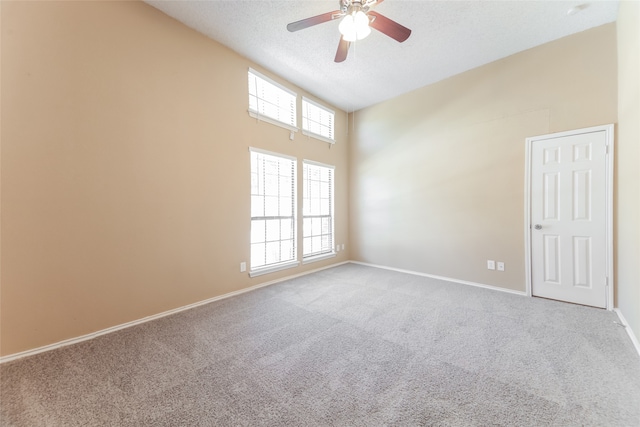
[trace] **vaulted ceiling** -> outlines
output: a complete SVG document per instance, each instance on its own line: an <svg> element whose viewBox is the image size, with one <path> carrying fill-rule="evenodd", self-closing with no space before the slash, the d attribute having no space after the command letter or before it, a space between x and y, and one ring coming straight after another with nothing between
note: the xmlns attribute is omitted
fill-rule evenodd
<svg viewBox="0 0 640 427"><path fill-rule="evenodd" d="M339 0L264 0L242 1L145 0L149 4L331 104L346 111L354 111L496 60L577 32L615 21L619 10L617 1L525 1L521 0L501 1L488 0L454 1L387 0L375 6L375 11L411 29L411 36L402 44L375 30L366 38L351 45L346 62L333 62L339 40L338 19L295 32L287 32L287 23L339 9Z"/></svg>

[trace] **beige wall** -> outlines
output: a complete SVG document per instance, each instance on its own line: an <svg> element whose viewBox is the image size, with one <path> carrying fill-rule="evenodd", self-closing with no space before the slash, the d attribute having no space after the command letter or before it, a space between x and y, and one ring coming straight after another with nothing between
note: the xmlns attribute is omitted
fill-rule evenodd
<svg viewBox="0 0 640 427"><path fill-rule="evenodd" d="M337 144L333 146L298 135L293 143L287 130L251 119L247 113L247 67L265 71L224 47L191 30L142 2L2 2L2 16L1 242L2 248L0 354L7 355L68 339L271 280L349 259L348 249L332 259L252 279L239 271L239 263L249 260L250 200L249 145L336 166L336 243L347 243L348 196L346 114L337 110L336 125ZM301 95L312 96L288 84Z"/></svg>
<svg viewBox="0 0 640 427"><path fill-rule="evenodd" d="M616 122L617 107L616 64L616 25L608 24L540 46L434 84L355 113L355 133L350 146L350 235L352 259L521 291L525 291L524 250L524 173L526 137ZM487 271L486 259L506 262L506 272Z"/></svg>
<svg viewBox="0 0 640 427"><path fill-rule="evenodd" d="M621 1L617 25L618 71L618 109L616 183L616 241L617 263L616 267L617 297L617 305L640 340L640 68L639 64L640 60L640 4L636 1Z"/></svg>

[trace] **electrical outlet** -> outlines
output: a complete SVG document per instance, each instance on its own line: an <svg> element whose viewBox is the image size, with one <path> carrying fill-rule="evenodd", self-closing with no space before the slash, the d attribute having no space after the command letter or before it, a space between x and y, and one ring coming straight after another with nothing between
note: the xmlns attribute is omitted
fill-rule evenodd
<svg viewBox="0 0 640 427"><path fill-rule="evenodd" d="M493 260L487 260L487 269L491 270L495 270L496 266L495 265L495 261Z"/></svg>
<svg viewBox="0 0 640 427"><path fill-rule="evenodd" d="M341 249L344 250L345 248L345 244L343 244L345 243L341 244Z"/></svg>
<svg viewBox="0 0 640 427"><path fill-rule="evenodd" d="M504 262L497 262L497 270L500 271L505 271L505 266Z"/></svg>
<svg viewBox="0 0 640 427"><path fill-rule="evenodd" d="M246 262L241 262L240 265L240 272L245 272L246 270Z"/></svg>
<svg viewBox="0 0 640 427"><path fill-rule="evenodd" d="M340 245L336 245L336 252L339 252L340 250Z"/></svg>

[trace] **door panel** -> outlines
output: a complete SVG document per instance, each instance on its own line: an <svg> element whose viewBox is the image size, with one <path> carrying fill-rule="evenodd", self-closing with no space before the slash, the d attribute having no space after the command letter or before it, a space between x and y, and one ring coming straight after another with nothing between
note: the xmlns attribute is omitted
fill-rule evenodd
<svg viewBox="0 0 640 427"><path fill-rule="evenodd" d="M550 221L555 220L555 221L559 220L559 215L558 210L560 203L559 175L556 171L552 173L544 173L543 177L544 181L544 189L543 198L544 214L543 219Z"/></svg>
<svg viewBox="0 0 640 427"><path fill-rule="evenodd" d="M582 220L587 221L591 221L591 206L590 202L591 190L591 170L573 171L573 195L572 193L573 201L573 220L576 221Z"/></svg>
<svg viewBox="0 0 640 427"><path fill-rule="evenodd" d="M574 236L573 239L574 246L573 251L574 259L573 257L574 277L574 286L591 287L591 280L592 276L591 271L591 238L583 236Z"/></svg>
<svg viewBox="0 0 640 427"><path fill-rule="evenodd" d="M547 283L560 284L560 236L546 234L544 236L544 269L545 273L544 280Z"/></svg>
<svg viewBox="0 0 640 427"><path fill-rule="evenodd" d="M606 307L607 261L607 226L606 222L607 200L606 152L607 136L603 130L558 137L538 138L532 141L531 152L531 275L532 295L599 307Z"/></svg>

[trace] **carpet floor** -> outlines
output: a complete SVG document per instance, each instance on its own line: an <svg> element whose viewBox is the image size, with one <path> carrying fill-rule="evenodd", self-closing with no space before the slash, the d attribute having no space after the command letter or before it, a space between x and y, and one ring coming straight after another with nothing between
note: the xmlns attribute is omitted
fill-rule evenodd
<svg viewBox="0 0 640 427"><path fill-rule="evenodd" d="M64 348L0 365L0 425L5 426L530 426L640 426L640 358L613 312L535 298L530 298L354 264L345 264L216 302Z"/></svg>

